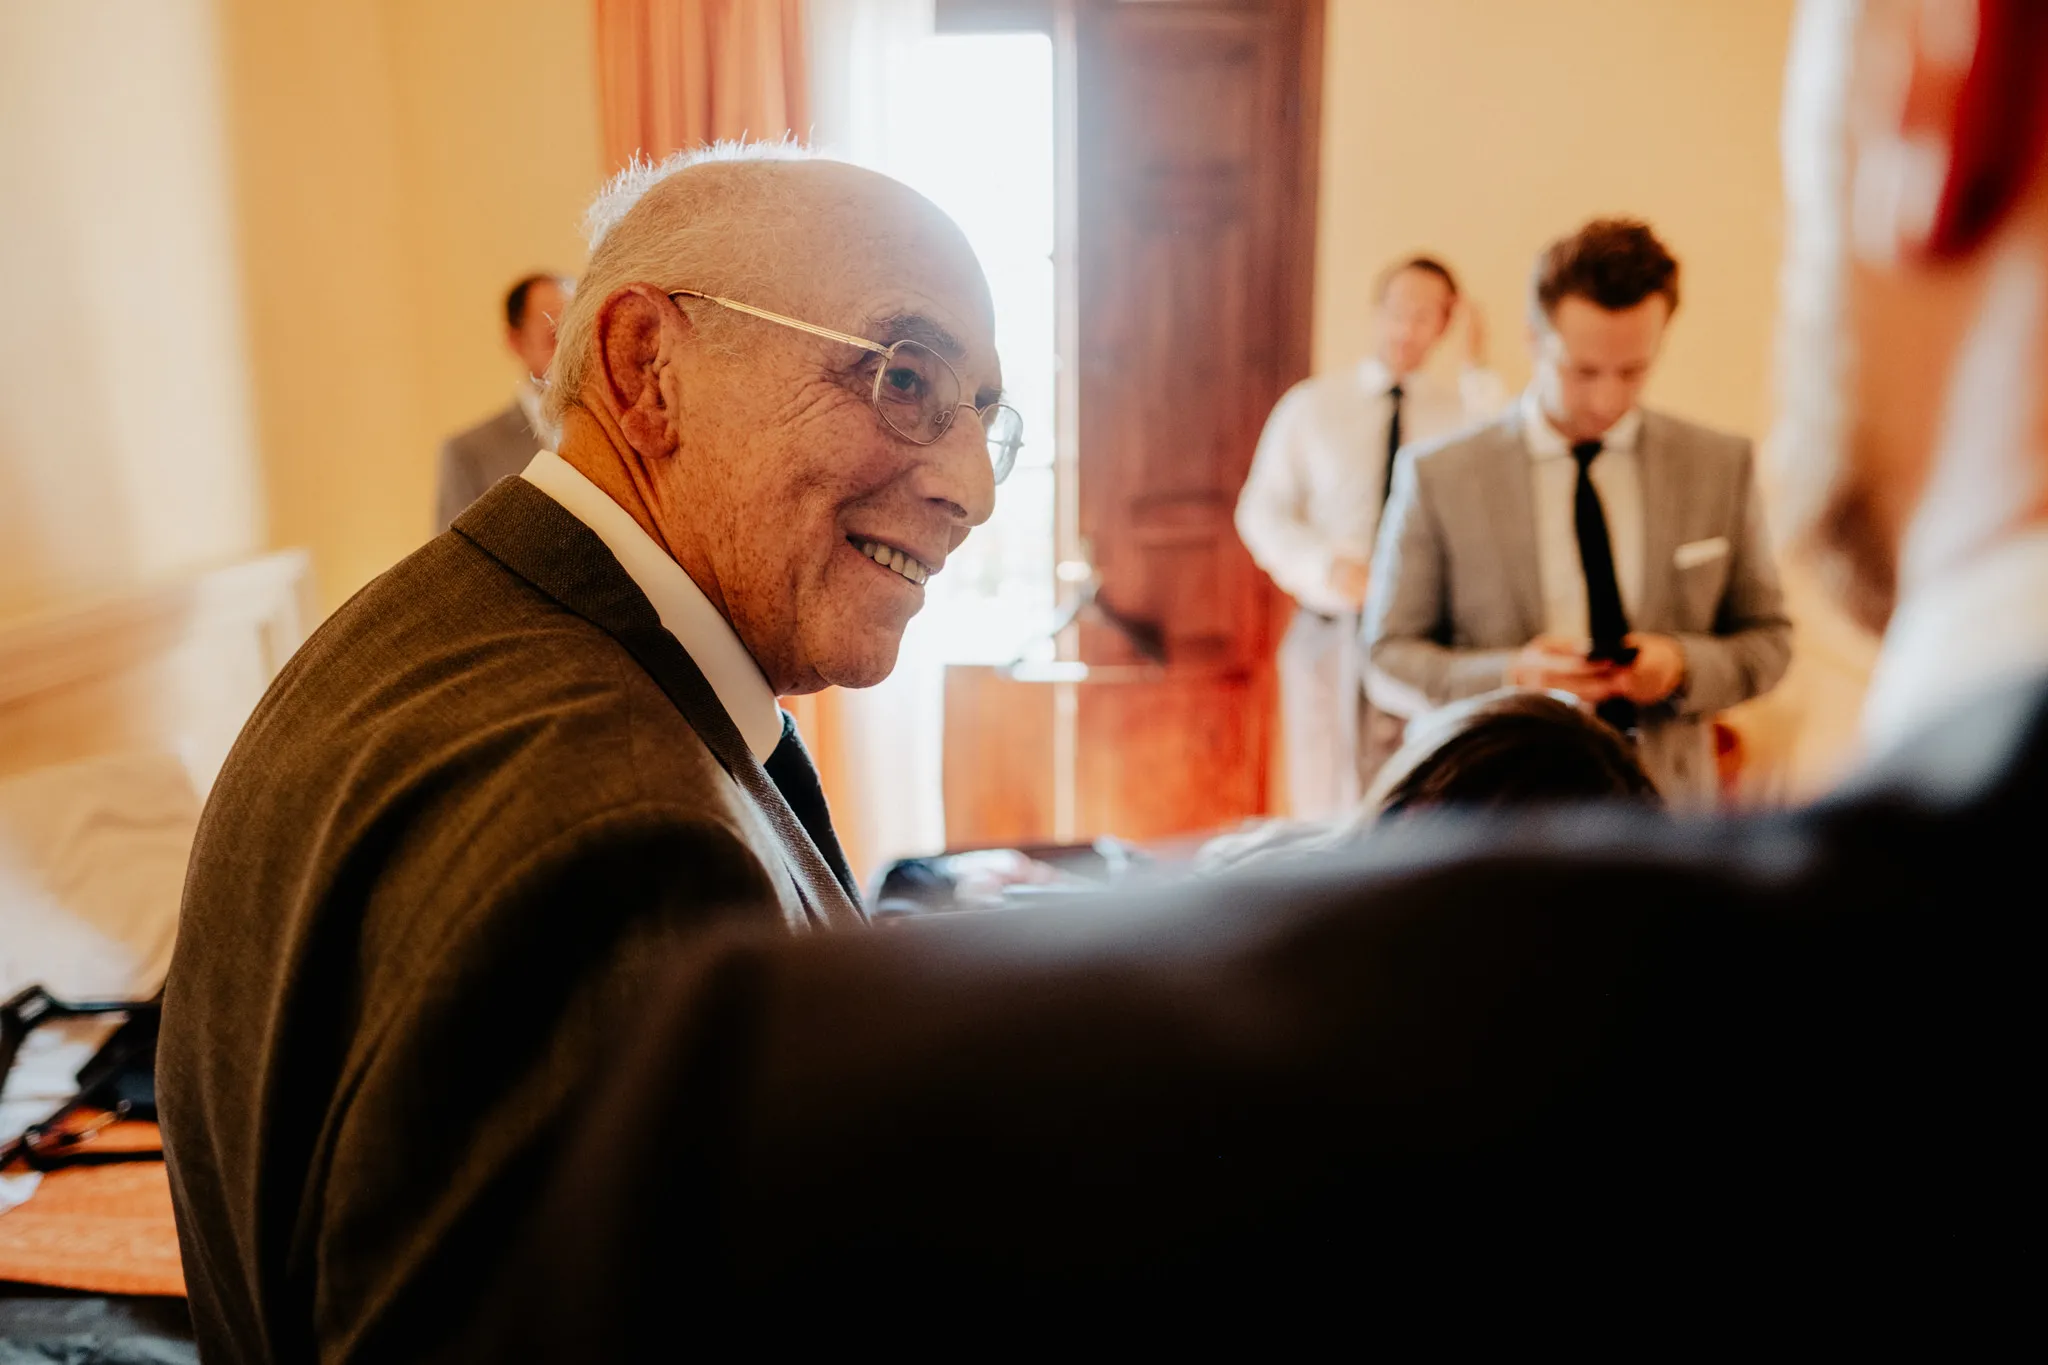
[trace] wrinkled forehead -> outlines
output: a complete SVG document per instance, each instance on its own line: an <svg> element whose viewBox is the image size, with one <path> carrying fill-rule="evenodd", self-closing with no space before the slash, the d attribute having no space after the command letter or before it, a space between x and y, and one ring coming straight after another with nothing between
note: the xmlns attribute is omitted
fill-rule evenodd
<svg viewBox="0 0 2048 1365"><path fill-rule="evenodd" d="M811 163L797 185L790 230L773 234L774 275L778 292L793 314L886 343L907 337L933 344L979 380L995 374L993 309L987 282L963 232L929 200L887 177L833 163Z"/></svg>

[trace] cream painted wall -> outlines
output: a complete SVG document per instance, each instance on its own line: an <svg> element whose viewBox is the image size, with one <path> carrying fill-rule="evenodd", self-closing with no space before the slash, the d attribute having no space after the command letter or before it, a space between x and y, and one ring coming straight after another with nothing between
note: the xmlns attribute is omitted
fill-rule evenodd
<svg viewBox="0 0 2048 1365"><path fill-rule="evenodd" d="M1776 120L1792 0L1331 0L1328 13L1314 352L1319 370L1346 365L1368 352L1371 285L1384 262L1415 250L1440 254L1458 273L1490 324L1492 361L1512 385L1526 382L1525 311L1529 268L1539 247L1596 214L1628 214L1648 218L1683 263L1683 303L1648 396L1653 406L1758 435L1766 424L1780 216Z"/></svg>
<svg viewBox="0 0 2048 1365"><path fill-rule="evenodd" d="M269 485L272 542L310 547L322 603L332 606L429 537L435 455L442 437L506 404L518 371L502 348L502 291L534 267L580 268L580 213L601 180L590 4L569 0L221 0L226 13L242 247L249 294L256 406Z"/></svg>
<svg viewBox="0 0 2048 1365"><path fill-rule="evenodd" d="M0 309L0 618L246 554L262 540L261 499L249 422L239 285L233 257L222 83L213 0L76 0L0 5L0 261L6 262L7 306Z"/></svg>

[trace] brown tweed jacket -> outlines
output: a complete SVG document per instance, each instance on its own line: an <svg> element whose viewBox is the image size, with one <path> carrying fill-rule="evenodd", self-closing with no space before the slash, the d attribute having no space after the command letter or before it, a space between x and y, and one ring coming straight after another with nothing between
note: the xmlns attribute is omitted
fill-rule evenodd
<svg viewBox="0 0 2048 1365"><path fill-rule="evenodd" d="M802 930L859 925L864 919L794 729L764 771L696 667L598 537L542 493L516 478L498 485L446 532L354 596L291 660L246 726L210 797L192 856L160 1043L160 1104L195 1326L208 1362L433 1358L435 1328L472 1295L567 1132L572 1090L621 1046L608 1021L663 959L714 921Z"/></svg>

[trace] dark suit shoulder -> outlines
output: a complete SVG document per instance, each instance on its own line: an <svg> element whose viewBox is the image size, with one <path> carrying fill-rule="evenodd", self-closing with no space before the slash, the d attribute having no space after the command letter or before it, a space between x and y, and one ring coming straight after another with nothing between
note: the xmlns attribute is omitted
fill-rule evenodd
<svg viewBox="0 0 2048 1365"><path fill-rule="evenodd" d="M542 594L456 533L441 535L357 594L307 641L260 705L221 778L223 799L250 785L259 790L332 783L337 812L403 799L408 791L433 790L433 811L460 824L465 810L493 825L493 844L538 839L614 808L652 804L701 809L708 819L737 824L736 793L704 742L632 656L608 633Z"/></svg>

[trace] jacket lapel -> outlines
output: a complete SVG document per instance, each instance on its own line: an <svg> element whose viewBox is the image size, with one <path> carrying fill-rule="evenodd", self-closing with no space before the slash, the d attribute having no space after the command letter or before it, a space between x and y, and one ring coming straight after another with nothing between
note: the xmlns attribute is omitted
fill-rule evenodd
<svg viewBox="0 0 2048 1365"><path fill-rule="evenodd" d="M1531 463L1518 408L1494 429L1500 441L1493 453L1494 467L1482 481L1496 563L1506 568L1513 605L1521 618L1522 640L1533 638L1545 629L1545 615L1534 522Z"/></svg>
<svg viewBox="0 0 2048 1365"><path fill-rule="evenodd" d="M1675 484L1679 472L1670 456L1668 432L1658 415L1645 411L1638 440L1638 459L1642 520L1642 558L1636 603L1631 623L1636 630L1665 632L1673 626L1673 558L1679 539L1680 490Z"/></svg>
<svg viewBox="0 0 2048 1365"><path fill-rule="evenodd" d="M853 902L774 782L754 756L700 669L660 621L650 602L595 533L540 490L517 478L502 481L459 518L453 529L566 608L592 622L619 641L668 696L722 766L763 813L776 836L809 920L817 926L841 927L865 922L865 913Z"/></svg>

